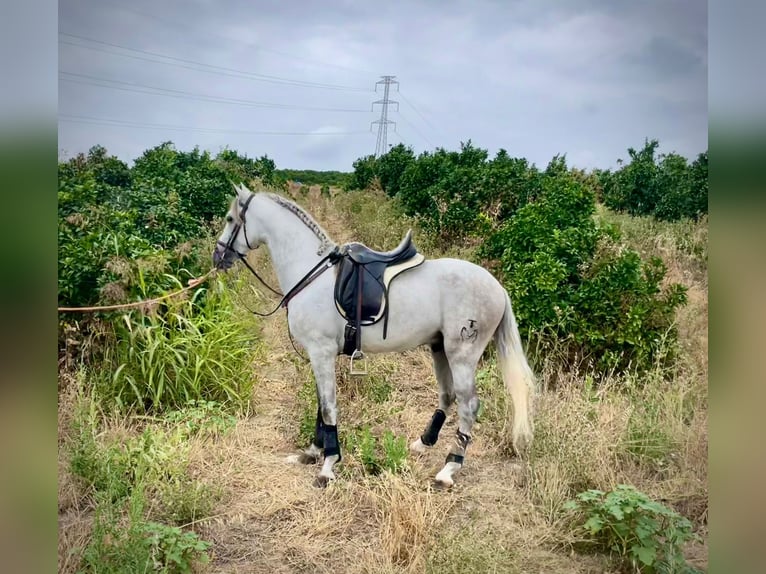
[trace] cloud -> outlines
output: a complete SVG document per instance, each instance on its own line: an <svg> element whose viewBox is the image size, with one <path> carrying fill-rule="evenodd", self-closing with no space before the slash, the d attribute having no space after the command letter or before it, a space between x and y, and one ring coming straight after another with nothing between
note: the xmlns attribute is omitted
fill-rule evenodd
<svg viewBox="0 0 766 574"><path fill-rule="evenodd" d="M354 159L375 151L375 134L367 131L381 108L370 104L383 96L373 91L380 74L395 74L401 85L390 96L399 101L399 111L391 110L390 119L397 122L396 133L389 132L389 144L403 141L420 151L438 146L453 149L468 139L493 153L500 147L544 166L555 153L607 168L631 146L640 146L646 136L671 143L676 151L691 157L707 148L707 13L705 3L688 1L668 3L657 0L631 4L592 0L565 3L534 0L494 1L395 1L379 4L335 0L319 3L272 3L247 0L154 2L139 0L123 7L108 0L63 3L60 12L60 32L140 50L130 51L69 36L60 36L60 68L65 71L178 90L176 97L134 91L59 80L59 113L190 128L216 128L222 133L67 122L60 122L60 146L76 153L98 143L127 160L169 138L180 148L200 147L214 151L226 144L251 156L267 154L283 167L350 170ZM192 100L183 93L278 104L270 107ZM261 132L328 133L322 129L356 135L269 135ZM150 54L166 54L176 59L159 58Z"/></svg>

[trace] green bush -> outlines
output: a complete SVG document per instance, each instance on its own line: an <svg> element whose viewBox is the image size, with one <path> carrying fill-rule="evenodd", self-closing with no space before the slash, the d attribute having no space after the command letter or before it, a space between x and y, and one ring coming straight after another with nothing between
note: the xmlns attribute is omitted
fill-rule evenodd
<svg viewBox="0 0 766 574"><path fill-rule="evenodd" d="M412 148L406 146L401 143L390 148L389 151L378 159L375 164L375 172L380 181L381 186L384 192L391 197L395 196L399 193L401 180L403 173L410 164L416 160Z"/></svg>
<svg viewBox="0 0 766 574"><path fill-rule="evenodd" d="M374 155L370 155L359 158L353 162L353 167L354 171L344 185L344 189L348 191L353 190L363 190L369 187L376 176L376 159Z"/></svg>
<svg viewBox="0 0 766 574"><path fill-rule="evenodd" d="M697 538L693 532L691 523L683 517L628 485L618 485L615 490L605 493L599 490L587 490L565 505L566 509L577 513L581 530L597 550L614 554L630 568L649 574L693 573L698 571L686 563L682 550L683 544Z"/></svg>
<svg viewBox="0 0 766 574"><path fill-rule="evenodd" d="M708 212L707 197L708 193L707 152L701 153L690 166L687 159L675 153L656 154L660 143L656 140L647 140L641 150L628 149L630 161L614 172L606 171L599 174L600 182L603 186L603 199L606 205L612 209L626 212L632 215L653 215L659 219L672 221L684 218L698 219Z"/></svg>
<svg viewBox="0 0 766 574"><path fill-rule="evenodd" d="M418 216L424 228L436 234L445 242L473 235L483 235L488 225L492 228L522 205L536 197L539 185L539 172L524 159L510 158L505 150L500 150L494 159L488 160L488 151L475 146L469 141L461 144L460 152L450 152L442 148L421 154L416 158L412 150L401 144L393 147L388 152L377 159L372 156L356 160L352 188L365 189L376 177L387 196L398 198L408 216Z"/></svg>
<svg viewBox="0 0 766 574"><path fill-rule="evenodd" d="M231 198L231 182L257 180L269 184L275 180L275 163L266 156L253 160L226 148L215 157L196 148L189 152L177 151L170 141L142 153L131 168L98 146L59 165L58 213L59 277L59 304L63 306L81 306L128 302L141 297L158 295L169 287L163 274L197 276L210 268L210 237L221 229L210 226L227 211ZM135 269L144 262L145 283L152 287L136 290L136 284L125 281L128 275L135 278ZM149 278L148 267L158 271ZM133 267L129 274L124 273L127 267Z"/></svg>
<svg viewBox="0 0 766 574"><path fill-rule="evenodd" d="M660 288L666 271L658 258L643 263L638 254L617 245L617 232L611 228L599 228L594 219L595 206L593 192L574 178L560 174L548 174L543 177L540 199L522 207L486 241L480 250L481 256L498 261L514 304L516 316L523 331L533 331L542 352L555 350L569 363L588 361L600 371L648 368L667 357L674 340L673 322L675 309L685 302L685 290L678 284Z"/></svg>

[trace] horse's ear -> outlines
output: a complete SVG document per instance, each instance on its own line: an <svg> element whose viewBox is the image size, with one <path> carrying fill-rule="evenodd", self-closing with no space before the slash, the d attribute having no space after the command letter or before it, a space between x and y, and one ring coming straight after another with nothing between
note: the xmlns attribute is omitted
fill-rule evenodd
<svg viewBox="0 0 766 574"><path fill-rule="evenodd" d="M237 184L233 182L230 182L232 186L233 187L236 194L239 194L239 189Z"/></svg>
<svg viewBox="0 0 766 574"><path fill-rule="evenodd" d="M237 193L238 199L243 203L251 193L244 185L240 183L234 186Z"/></svg>

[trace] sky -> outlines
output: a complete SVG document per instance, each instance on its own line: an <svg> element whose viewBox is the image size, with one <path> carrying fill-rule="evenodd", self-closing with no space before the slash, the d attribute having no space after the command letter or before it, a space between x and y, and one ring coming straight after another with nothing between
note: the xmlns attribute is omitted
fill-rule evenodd
<svg viewBox="0 0 766 574"><path fill-rule="evenodd" d="M59 4L59 156L66 159L97 144L129 163L150 148L170 139L179 150L205 149L215 153L227 147L252 157L270 156L280 168L352 171L353 160L374 153L382 105L372 103L383 98L382 75L394 75L399 83L391 88L389 112L388 145L404 143L419 153L441 147L452 151L468 140L493 155L500 149L544 167L555 154L565 154L569 165L586 169L615 167L629 147L640 148L646 139L658 139L661 153L677 152L691 159L708 148L708 2L697 0L643 0L635 3L604 0L419 0L401 1L325 0L321 2L273 0L63 0Z"/></svg>

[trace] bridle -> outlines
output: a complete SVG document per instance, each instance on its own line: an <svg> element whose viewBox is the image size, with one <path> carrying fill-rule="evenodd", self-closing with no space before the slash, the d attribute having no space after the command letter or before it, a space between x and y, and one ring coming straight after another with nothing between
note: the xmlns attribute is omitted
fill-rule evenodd
<svg viewBox="0 0 766 574"><path fill-rule="evenodd" d="M249 242L246 230L246 220L245 215L249 205L255 195L251 194L241 206L241 210L239 214L238 220L233 229L227 242L225 243L219 240L216 241L216 244L224 247L224 256L229 252L233 252L238 258L264 286L277 295L282 297L282 293L276 290L263 280L247 261L245 253L241 253L234 248L233 244L241 230L244 234L245 242L249 250L253 249ZM223 264L223 256L221 262L218 267Z"/></svg>
<svg viewBox="0 0 766 574"><path fill-rule="evenodd" d="M267 317L274 314L282 307L286 308L289 301L325 271L339 262L343 257L337 245L327 254L294 286L284 295L272 287L262 279L249 263L246 258L246 254L238 252L232 245L241 230L244 234L245 242L250 250L254 249L249 242L247 235L245 214L249 204L256 194L251 194L242 206L239 215L239 219L231 233L229 239L226 243L219 240L215 243L224 247L224 254L221 261L227 252L233 252L238 258L259 281L272 292L282 298L276 308L268 313L261 313L250 310L254 314L263 317Z"/></svg>

